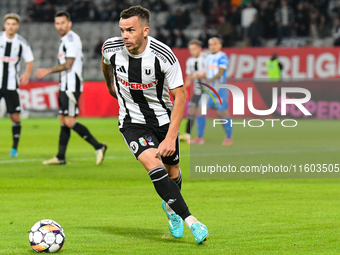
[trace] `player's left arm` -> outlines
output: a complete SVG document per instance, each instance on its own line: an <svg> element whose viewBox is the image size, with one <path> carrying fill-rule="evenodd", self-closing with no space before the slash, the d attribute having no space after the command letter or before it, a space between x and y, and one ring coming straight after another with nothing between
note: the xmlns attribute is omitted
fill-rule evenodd
<svg viewBox="0 0 340 255"><path fill-rule="evenodd" d="M181 86L170 90L171 95L174 97L174 102L173 109L171 115L171 120L169 128L167 134L165 138L160 144L158 147L156 154L161 155L159 156L167 157L171 156L175 153L176 149L176 141L183 116L186 103L186 98L185 91L183 86Z"/></svg>
<svg viewBox="0 0 340 255"><path fill-rule="evenodd" d="M23 51L22 57L26 63L26 69L24 73L20 76L20 85L27 85L29 81L29 79L33 70L34 63L33 65L34 57L31 48L28 43L24 40L24 43L22 43Z"/></svg>
<svg viewBox="0 0 340 255"><path fill-rule="evenodd" d="M225 68L221 67L219 67L219 70L217 74L213 77L207 81L209 83L215 80L220 78L226 70Z"/></svg>
<svg viewBox="0 0 340 255"><path fill-rule="evenodd" d="M226 71L229 64L229 60L227 56L226 55L222 55L218 60L217 64L219 69L215 76L214 76L207 81L209 83L220 78Z"/></svg>
<svg viewBox="0 0 340 255"><path fill-rule="evenodd" d="M160 143L156 152L156 157L159 155L165 157L171 156L175 153L176 149L176 141L181 122L183 116L186 103L186 96L185 91L183 85L184 84L183 79L181 68L176 57L176 62L172 64L168 63L164 66L165 79L167 84L169 85L170 92L174 98L174 102L172 111L171 115L170 124L167 134L164 140Z"/></svg>
<svg viewBox="0 0 340 255"><path fill-rule="evenodd" d="M31 61L26 63L26 69L24 73L20 76L20 85L27 85L29 81L30 76L33 70L33 65L34 67L33 61Z"/></svg>
<svg viewBox="0 0 340 255"><path fill-rule="evenodd" d="M52 73L60 72L71 69L75 60L75 58L73 57L66 57L66 59L65 63L49 68L39 68L36 72L35 74L36 78L40 79Z"/></svg>

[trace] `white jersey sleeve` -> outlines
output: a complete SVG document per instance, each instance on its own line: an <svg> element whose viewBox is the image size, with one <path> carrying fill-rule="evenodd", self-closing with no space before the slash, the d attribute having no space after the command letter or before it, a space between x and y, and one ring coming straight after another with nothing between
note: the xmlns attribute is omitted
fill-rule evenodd
<svg viewBox="0 0 340 255"><path fill-rule="evenodd" d="M79 49L79 45L74 41L75 39L70 33L65 40L65 44L66 52L65 57L72 58L76 58Z"/></svg>
<svg viewBox="0 0 340 255"><path fill-rule="evenodd" d="M22 54L23 58L26 63L28 62L32 62L34 59L34 57L30 46L25 39L24 42L22 44L23 49Z"/></svg>
<svg viewBox="0 0 340 255"><path fill-rule="evenodd" d="M191 75L192 73L190 63L190 59L192 58L189 57L186 62L186 75Z"/></svg>
<svg viewBox="0 0 340 255"><path fill-rule="evenodd" d="M104 64L108 65L112 64L110 62L111 57L118 51L123 49L124 45L123 41L121 37L113 37L108 39L103 43L102 50L102 55L104 59L103 60Z"/></svg>
<svg viewBox="0 0 340 255"><path fill-rule="evenodd" d="M176 57L176 62L172 65L168 64L166 67L165 72L165 78L167 83L169 87L169 89L174 89L178 87L183 86L184 82L183 81L182 73L180 65L178 60Z"/></svg>

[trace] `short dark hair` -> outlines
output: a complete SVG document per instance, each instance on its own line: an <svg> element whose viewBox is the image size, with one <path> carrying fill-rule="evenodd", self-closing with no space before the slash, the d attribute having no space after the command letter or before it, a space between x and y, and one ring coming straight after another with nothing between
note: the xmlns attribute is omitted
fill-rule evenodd
<svg viewBox="0 0 340 255"><path fill-rule="evenodd" d="M148 23L146 24L149 24L150 17L150 13L148 9L141 7L143 6L138 5L136 6L132 6L129 8L122 11L120 15L120 18L125 19L127 19L131 17L137 16L139 19L144 21Z"/></svg>
<svg viewBox="0 0 340 255"><path fill-rule="evenodd" d="M58 11L55 15L54 17L57 18L55 17L60 17L64 16L68 19L66 20L69 20L70 22L71 18L70 14L66 11Z"/></svg>

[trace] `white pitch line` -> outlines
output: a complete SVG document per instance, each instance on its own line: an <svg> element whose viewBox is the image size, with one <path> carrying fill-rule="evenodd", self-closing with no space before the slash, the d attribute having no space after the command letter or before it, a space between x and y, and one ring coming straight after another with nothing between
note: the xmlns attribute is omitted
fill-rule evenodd
<svg viewBox="0 0 340 255"><path fill-rule="evenodd" d="M42 159L43 158L38 158L34 159L20 159L4 160L0 160L0 164L5 164L18 163L35 162L41 162L45 160L46 160L46 158ZM94 160L95 162L95 155L94 157L90 157L76 158L72 158L72 161L81 161ZM106 156L105 159L109 159L124 158L128 158L128 156ZM132 158L134 157L132 156L131 156Z"/></svg>
<svg viewBox="0 0 340 255"><path fill-rule="evenodd" d="M318 148L314 149L294 150L277 150L261 151L235 152L215 153L201 153L194 154L196 153L191 153L191 156L198 157L202 157L221 156L229 156L248 155L267 154L283 154L300 153L319 152L319 151L326 152L335 152L339 151L340 153L340 148ZM190 150L193 151L193 149Z"/></svg>
<svg viewBox="0 0 340 255"><path fill-rule="evenodd" d="M319 152L317 151L328 152L335 152L339 151L340 153L340 148L316 148L316 149L294 150L279 150L257 151L252 151L244 152L246 151L238 152L215 153L194 154L196 153L184 154L181 155L182 158L189 157L194 156L192 157L197 157L197 156L201 157L222 156L227 156L225 155L232 156L246 155L269 154L283 154L300 153ZM46 158L42 159L43 158L37 158L35 159L18 159L0 160L0 164L12 164L16 163L37 162L41 162L45 160L46 160ZM128 155L130 156L105 156L105 159L130 159L128 158L134 159L133 155ZM72 158L71 160L72 162L81 161L86 161L95 160L95 157L85 157L81 158ZM192 148L191 151L193 150Z"/></svg>
<svg viewBox="0 0 340 255"><path fill-rule="evenodd" d="M4 160L0 160L0 164L11 164L18 163L37 162L42 162L47 159L45 158L37 158L33 159L14 159ZM132 154L128 156L105 156L105 159L130 159L135 160L134 156ZM72 158L69 160L73 162L80 161L95 161L95 156L91 157L73 158ZM188 154L186 155L181 155L181 157L190 157L190 155Z"/></svg>

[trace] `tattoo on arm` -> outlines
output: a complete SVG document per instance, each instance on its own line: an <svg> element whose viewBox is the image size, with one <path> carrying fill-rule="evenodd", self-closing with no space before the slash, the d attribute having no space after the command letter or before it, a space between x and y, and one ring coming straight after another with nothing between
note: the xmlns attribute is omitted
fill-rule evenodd
<svg viewBox="0 0 340 255"><path fill-rule="evenodd" d="M115 91L113 82L114 80L113 69L112 65L106 65L106 64L102 62L102 69L103 73L106 83L107 88L109 92L113 97L117 98L116 92Z"/></svg>
<svg viewBox="0 0 340 255"><path fill-rule="evenodd" d="M66 70L71 69L75 60L75 58L66 58L66 62L64 64L60 64L51 68L50 67L50 71L51 73L60 72Z"/></svg>

